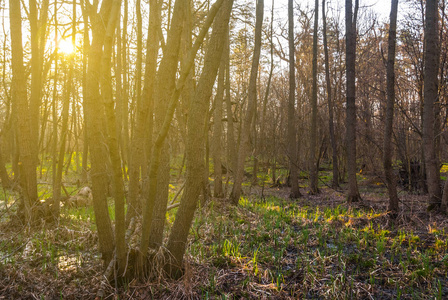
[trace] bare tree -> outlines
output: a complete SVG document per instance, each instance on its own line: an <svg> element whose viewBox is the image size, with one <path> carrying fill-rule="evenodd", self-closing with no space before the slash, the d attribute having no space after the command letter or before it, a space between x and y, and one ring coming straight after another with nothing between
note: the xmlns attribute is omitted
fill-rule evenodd
<svg viewBox="0 0 448 300"><path fill-rule="evenodd" d="M396 179L393 173L392 162L392 155L393 157L392 149L393 145L392 142L393 126L395 103L395 72L394 68L395 64L396 36L398 2L399 0L391 0L391 6L390 21L388 43L387 78L387 101L384 138L383 151L383 162L386 182L389 195L389 210L391 213L390 215L393 219L397 217L399 209L399 201L396 186Z"/></svg>
<svg viewBox="0 0 448 300"><path fill-rule="evenodd" d="M263 19L264 5L264 0L257 0L256 11L255 40L255 45L249 82L248 95L248 103L243 122L241 132L238 156L238 161L233 188L230 198L234 204L238 204L241 195L245 161L249 145L249 134L254 120L257 102L257 92L256 87L261 48L261 36Z"/></svg>
<svg viewBox="0 0 448 300"><path fill-rule="evenodd" d="M438 0L427 0L426 3L425 33L424 38L425 45L424 60L424 97L423 120L423 145L426 169L427 180L429 196L429 209L439 208L441 203L440 174L438 157L436 153L435 122L435 104L438 100L438 88L439 54L440 56L438 33Z"/></svg>
<svg viewBox="0 0 448 300"><path fill-rule="evenodd" d="M356 174L357 169L356 162L356 81L355 73L356 55L356 27L357 15L359 4L359 0L355 0L355 9L353 14L352 0L346 0L346 16L345 14L346 22L346 101L346 136L347 158L347 169L349 189L347 198L348 202L356 202L361 200L358 189Z"/></svg>
<svg viewBox="0 0 448 300"><path fill-rule="evenodd" d="M190 114L187 125L188 133L186 153L187 157L186 166L187 170L186 177L185 189L177 215L167 244L167 248L174 258L174 262L171 265L170 273L174 276L180 275L183 259L187 244L188 235L194 215L198 200L199 193L203 187L203 177L205 166L204 155L205 155L203 130L206 121L209 104L223 51L222 45L225 43L228 30L230 15L233 4L233 0L226 0L216 17L204 61L204 65L190 108Z"/></svg>
<svg viewBox="0 0 448 300"><path fill-rule="evenodd" d="M329 55L327 39L327 23L325 9L326 4L326 0L322 0L322 9L323 31L323 41L325 61L325 76L327 97L329 117L329 130L330 140L332 151L332 168L333 172L332 183L332 187L335 188L339 187L339 179L338 156L338 152L335 135L334 124L334 108L330 74Z"/></svg>
<svg viewBox="0 0 448 300"><path fill-rule="evenodd" d="M33 145L31 135L31 120L27 96L27 89L24 64L23 63L22 29L21 20L21 6L20 1L10 0L9 5L11 41L12 65L12 80L11 93L12 103L16 111L20 111L20 118L16 113L15 118L15 122L18 126L18 133L17 138L20 151L20 165L19 169L20 175L20 181L22 189L23 209L25 220L29 222L34 221L35 213L35 208L38 202L37 187L36 164L36 158L32 149Z"/></svg>
<svg viewBox="0 0 448 300"><path fill-rule="evenodd" d="M317 95L318 91L317 82L317 76L318 40L318 20L319 4L318 0L315 0L314 21L313 42L313 46L312 77L312 89L311 106L312 112L311 123L310 146L310 193L315 194L319 193L318 184L318 159L316 158L317 144Z"/></svg>
<svg viewBox="0 0 448 300"><path fill-rule="evenodd" d="M296 87L295 74L295 54L294 31L294 4L293 0L288 0L288 29L289 51L289 90L288 113L288 123L289 167L291 190L290 197L294 199L301 197L298 182L298 170L297 147L297 131L295 113L296 115L295 104L296 99L295 94Z"/></svg>

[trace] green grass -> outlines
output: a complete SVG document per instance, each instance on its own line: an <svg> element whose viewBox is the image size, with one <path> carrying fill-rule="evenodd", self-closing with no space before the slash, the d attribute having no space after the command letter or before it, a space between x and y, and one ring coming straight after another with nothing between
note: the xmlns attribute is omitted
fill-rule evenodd
<svg viewBox="0 0 448 300"><path fill-rule="evenodd" d="M345 204L321 206L305 200L292 201L270 196L262 199L251 196L242 198L238 206L232 206L224 200L213 200L204 204L200 201L191 229L187 250L186 263L190 270L181 281L156 283L152 288L155 295L174 293L171 289L175 285L200 299L258 299L262 298L321 299L360 299L371 298L408 299L447 299L448 293L448 232L435 224L423 229L415 226L387 226L387 217L383 211L375 211ZM11 192L0 189L0 197L7 200L0 203L1 218L0 253L0 287L7 286L2 279L15 274L17 285L11 285L11 291L24 291L31 278L43 286L57 286L57 293L72 289L76 291L95 291L99 284L91 278L99 278L102 268L98 252L98 239L96 231L95 216L92 207L64 207L61 211L61 220L57 227L43 224L32 229L24 229L10 223L14 216L15 206L10 207L17 195ZM257 184L267 186L271 184L272 174L263 173L261 166L257 176ZM322 188L331 181L331 166L325 166L326 171L321 171L319 184ZM41 198L51 197L51 185L39 184L39 194ZM177 208L167 212L167 236L174 221ZM182 184L174 182L170 187L170 202ZM276 174L284 183L287 176L286 168L278 168ZM113 200L108 199L109 214L114 223L115 215ZM177 157L172 175L176 176L181 163L181 157ZM47 163L43 167L45 176L51 177L51 164ZM76 193L77 186L66 185L68 193ZM306 186L307 179L302 179L301 186ZM245 172L252 173L251 163ZM63 285L53 284L60 279ZM71 173L66 179L76 178ZM361 183L367 179L360 175ZM301 177L307 177L306 173L301 172ZM6 203L11 211L5 210ZM321 199L330 198L324 194Z"/></svg>
<svg viewBox="0 0 448 300"><path fill-rule="evenodd" d="M192 230L192 237L200 231L199 238L194 238L189 248L190 259L208 266L211 278L200 287L211 298L225 295L227 299L245 297L261 297L269 293L278 297L304 298L308 297L341 298L387 297L406 299L429 299L448 296L447 283L448 262L447 233L435 230L425 234L385 227L385 214L342 206L331 208L324 208L317 206L301 206L299 202L294 202L270 197L263 200L252 198L242 198L239 207L226 206L223 214L222 204L215 202L212 210L203 209L197 217ZM240 279L227 282L220 281L216 274L240 272Z"/></svg>

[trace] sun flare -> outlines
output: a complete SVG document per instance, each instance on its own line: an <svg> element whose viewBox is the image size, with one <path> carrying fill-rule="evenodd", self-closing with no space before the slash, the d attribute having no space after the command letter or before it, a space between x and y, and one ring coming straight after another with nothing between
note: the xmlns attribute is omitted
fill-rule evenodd
<svg viewBox="0 0 448 300"><path fill-rule="evenodd" d="M68 55L73 53L75 50L74 45L69 41L65 40L61 40L58 45L58 50L63 53Z"/></svg>

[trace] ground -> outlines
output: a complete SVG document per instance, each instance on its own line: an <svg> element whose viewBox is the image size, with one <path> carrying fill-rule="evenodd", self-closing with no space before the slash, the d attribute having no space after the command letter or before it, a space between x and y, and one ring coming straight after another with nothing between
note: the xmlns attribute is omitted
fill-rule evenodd
<svg viewBox="0 0 448 300"><path fill-rule="evenodd" d="M213 199L200 206L193 224L185 264L185 276L177 281L166 279L162 274L149 283L131 281L120 287L104 285L104 299L407 299L448 299L448 217L426 211L426 196L400 191L402 212L395 223L390 222L386 214L387 196L381 184L371 182L361 187L363 202L350 205L345 202L344 193L322 186L320 194L315 196L305 195L300 199L290 201L288 188L272 188L248 187L238 206L234 206L225 199ZM0 299L95 299L102 282L102 265L98 256L97 241L91 208L65 208L59 226L42 225L31 229L24 228L13 219L11 211L3 208L0 241ZM168 214L169 224L173 221L175 209Z"/></svg>

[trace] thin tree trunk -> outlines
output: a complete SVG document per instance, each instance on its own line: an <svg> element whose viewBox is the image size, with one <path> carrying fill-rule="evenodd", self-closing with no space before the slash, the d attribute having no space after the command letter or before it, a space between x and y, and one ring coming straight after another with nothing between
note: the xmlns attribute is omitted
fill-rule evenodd
<svg viewBox="0 0 448 300"><path fill-rule="evenodd" d="M349 187L347 199L348 203L356 202L361 200L358 189L356 174L356 101L356 79L355 74L356 52L356 17L359 4L359 0L355 0L355 12L353 15L352 0L346 0L346 86L346 131L347 163L348 183Z"/></svg>
<svg viewBox="0 0 448 300"><path fill-rule="evenodd" d="M326 0L322 0L322 7L323 29L323 38L325 61L325 75L327 95L328 100L329 122L329 127L330 141L332 149L332 167L333 173L332 184L332 188L338 188L339 186L338 154L334 126L334 106L332 96L331 83L330 74L329 55L327 41L327 28L325 8Z"/></svg>
<svg viewBox="0 0 448 300"><path fill-rule="evenodd" d="M82 87L83 99L85 99L87 92L87 70L88 54L90 50L90 43L89 30L84 30L83 39L83 60L82 83ZM83 145L82 164L82 168L81 181L83 184L87 183L88 177L88 150L89 152L88 140L87 123L86 118L83 118ZM84 28L89 28L88 19L88 15L85 0L83 1L82 10ZM86 108L85 101L83 101L83 109L85 113Z"/></svg>
<svg viewBox="0 0 448 300"><path fill-rule="evenodd" d="M318 184L318 165L319 157L316 157L317 151L317 95L318 91L317 82L317 68L318 46L318 23L319 1L315 0L315 8L314 12L315 16L314 22L313 45L312 73L313 78L312 81L312 92L311 105L312 111L311 122L310 145L310 162L311 166L310 171L310 194L315 194L319 193Z"/></svg>
<svg viewBox="0 0 448 300"><path fill-rule="evenodd" d="M288 130L289 160L289 169L291 189L290 198L295 199L301 197L298 182L298 168L297 137L297 132L295 110L295 92L296 88L295 75L295 56L294 33L294 4L293 0L288 0L288 28L289 50L289 89L288 112Z"/></svg>
<svg viewBox="0 0 448 300"><path fill-rule="evenodd" d="M221 198L225 195L223 194L222 179L222 164L221 159L222 137L222 112L224 92L225 77L226 61L226 53L223 51L221 58L219 69L218 78L218 87L217 92L215 98L215 107L213 121L213 135L212 148L214 168L214 197Z"/></svg>
<svg viewBox="0 0 448 300"><path fill-rule="evenodd" d="M60 202L62 182L62 175L63 171L67 137L68 133L68 125L70 102L70 98L72 91L72 85L74 62L74 55L71 55L69 64L69 68L68 73L66 77L63 102L62 115L62 123L59 153L57 161L57 171L55 176L55 180L53 184L53 201L54 205L53 210L53 217L55 220L59 219L60 211ZM72 42L75 46L76 38L75 40L76 32L76 1L73 1L73 11L72 34ZM55 19L57 15L55 10ZM56 61L54 66L57 66ZM58 124L54 124L55 127ZM70 163L71 159L68 160ZM57 135L57 129L56 132Z"/></svg>
<svg viewBox="0 0 448 300"><path fill-rule="evenodd" d="M435 121L435 113L434 106L438 99L438 83L439 59L438 22L438 0L426 0L426 7L425 32L424 38L425 42L424 65L424 97L423 120L423 144L426 169L426 173L429 196L429 209L439 208L441 203L440 177L439 162L436 154Z"/></svg>
<svg viewBox="0 0 448 300"><path fill-rule="evenodd" d="M137 30L137 50L136 83L136 115L135 128L132 140L132 146L130 150L129 165L129 191L127 199L128 201L128 221L133 217L141 214L141 203L139 198L141 171L141 167L146 160L144 156L145 153L144 148L144 137L146 128L148 110L149 106L148 103L143 104L141 90L142 64L142 27L141 4L141 0L136 0Z"/></svg>
<svg viewBox="0 0 448 300"><path fill-rule="evenodd" d="M272 79L273 72L274 68L274 61L273 56L274 52L273 37L273 33L274 11L274 0L272 0L271 9L270 35L270 69L268 79L264 96L262 108L261 123L261 127L260 134L261 132L260 143L260 149L263 154L261 155L262 160L264 159L268 149L265 149L265 142L267 138L266 128L267 122L266 118L267 110L267 105L269 98Z"/></svg>
<svg viewBox="0 0 448 300"><path fill-rule="evenodd" d="M227 167L229 174L232 173L235 175L237 170L237 158L235 136L235 130L233 113L232 109L231 96L230 81L231 83L230 74L230 52L229 37L228 35L226 42L225 54L226 58L226 67L225 98L226 105L227 125Z"/></svg>
<svg viewBox="0 0 448 300"><path fill-rule="evenodd" d="M167 40L167 47L159 67L155 92L155 118L156 132L160 132L167 110L170 98L175 88L175 80L177 71L183 26L183 19L185 16L184 10L189 6L189 1L183 1L177 0L174 5L173 12L173 18ZM164 141L162 144L163 149L161 153L157 177L156 205L153 212L151 230L149 233L150 245L155 248L161 245L163 240L163 234L166 216L166 209L168 201L169 191L170 169L170 148L168 142Z"/></svg>
<svg viewBox="0 0 448 300"><path fill-rule="evenodd" d="M38 203L37 187L36 162L32 149L33 145L31 137L31 120L27 98L27 92L25 72L23 61L22 31L21 18L21 8L20 1L9 0L10 28L11 35L12 75L11 97L13 105L16 107L15 121L18 126L17 139L20 152L19 156L20 160L19 164L20 181L22 189L23 200L25 221L29 222L34 221L34 208ZM17 112L20 112L20 118L17 113Z"/></svg>
<svg viewBox="0 0 448 300"><path fill-rule="evenodd" d="M42 58L43 52L40 51L39 46L39 37L38 14L36 0L29 0L29 14L30 22L31 44L31 52L32 56L31 63L31 85L29 105L30 117L31 137L30 135L32 146L34 159L38 160L38 155L37 151L38 147L39 125L39 120L40 112L39 110L41 102L42 76ZM57 7L57 1L55 1L55 7ZM46 15L47 11L42 12Z"/></svg>
<svg viewBox="0 0 448 300"><path fill-rule="evenodd" d="M92 41L89 52L87 73L86 94L84 100L85 109L84 114L87 122L88 140L91 153L91 170L93 203L96 223L98 230L99 244L102 257L106 265L108 265L113 256L114 248L114 235L112 229L107 202L108 187L107 166L107 152L105 146L104 131L104 107L102 107L101 98L99 87L100 86L102 58L103 52L104 38L106 31L104 20L109 20L113 4L113 0L103 0L100 11L97 15L96 11L89 10L92 28Z"/></svg>
<svg viewBox="0 0 448 300"><path fill-rule="evenodd" d="M146 165L144 169L142 165L143 186L142 195L146 195L149 184L148 183L148 172L149 158L151 154L152 148L154 121L154 104L155 76L157 69L157 62L159 47L159 41L160 39L159 34L161 26L161 10L160 6L161 4L159 0L150 0L150 11L147 44L146 64L145 71L144 84L142 94L142 98L147 104L146 116L140 116L145 120L146 128L142 129L146 131L146 152L147 160L142 164Z"/></svg>
<svg viewBox="0 0 448 300"><path fill-rule="evenodd" d="M116 22L119 21L119 14L121 6L121 0L114 0L107 26L104 44L102 68L101 87L102 96L105 107L106 119L108 131L108 145L113 175L114 194L115 202L115 250L117 261L118 274L123 274L126 264L126 255L125 232L126 228L125 219L125 202L123 177L121 165L121 159L119 151L118 137L118 133L116 129L116 120L112 90L111 64L114 35L116 27Z"/></svg>
<svg viewBox="0 0 448 300"><path fill-rule="evenodd" d="M390 216L395 219L397 217L399 210L399 202L396 185L396 179L393 173L392 162L392 142L393 126L395 97L395 73L394 69L395 61L396 35L397 14L398 6L398 0L392 0L391 5L390 21L388 43L387 79L387 102L385 126L383 153L383 162L386 182L389 195L389 211L391 212Z"/></svg>
<svg viewBox="0 0 448 300"><path fill-rule="evenodd" d="M264 5L264 0L257 0L256 11L255 40L254 52L249 82L248 103L246 111L242 125L240 139L238 154L237 170L236 171L232 192L230 196L231 201L235 204L238 204L241 195L245 161L249 146L249 134L251 129L251 125L254 120L255 113L257 102L257 87L256 87L261 48L261 35L263 19Z"/></svg>
<svg viewBox="0 0 448 300"><path fill-rule="evenodd" d="M124 1L124 16L123 21L122 44L122 75L123 73L122 82L122 90L121 105L123 110L122 127L123 142L122 153L122 157L124 157L124 165L130 162L130 140L129 117L129 98L128 59L128 37L127 33L128 29L128 1ZM126 179L128 175L124 173Z"/></svg>
<svg viewBox="0 0 448 300"><path fill-rule="evenodd" d="M58 83L59 69L58 26L57 0L55 0L54 11L54 29L55 33L54 38L55 47L54 56L54 76L53 80L52 103L52 121L53 125L52 130L53 139L52 148L52 171L53 193L53 200L55 204L60 204L60 191L61 185L60 180L58 181L58 144L59 140L58 131L58 125L59 121L58 114ZM59 209L55 205L52 212L55 220L59 214ZM65 148L61 151L64 152Z"/></svg>

